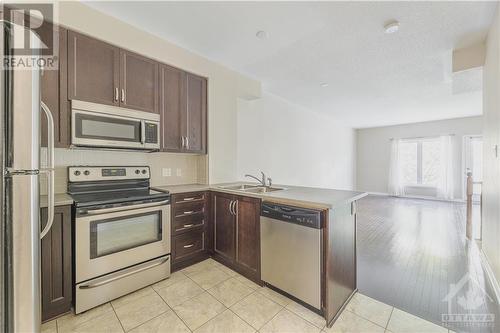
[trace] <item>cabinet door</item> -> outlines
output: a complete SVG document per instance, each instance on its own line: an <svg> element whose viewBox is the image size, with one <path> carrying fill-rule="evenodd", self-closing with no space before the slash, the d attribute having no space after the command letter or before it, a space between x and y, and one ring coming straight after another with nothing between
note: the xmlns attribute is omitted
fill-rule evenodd
<svg viewBox="0 0 500 333"><path fill-rule="evenodd" d="M206 153L206 129L207 121L206 123L207 111L207 83L206 79L189 73L186 75L187 79L187 108L186 121L187 131L185 135L187 139L185 151L195 153Z"/></svg>
<svg viewBox="0 0 500 333"><path fill-rule="evenodd" d="M72 257L71 236L71 206L60 206L55 208L55 215L53 224L51 230L41 241L41 262L42 306L42 320L46 321L71 310L72 298ZM42 207L41 214L42 227L44 227L47 216L47 209Z"/></svg>
<svg viewBox="0 0 500 333"><path fill-rule="evenodd" d="M233 263L235 256L235 217L231 212L230 207L234 199L234 196L216 193L213 196L214 218L214 251L228 261Z"/></svg>
<svg viewBox="0 0 500 333"><path fill-rule="evenodd" d="M257 279L260 279L260 200L255 198L245 197L237 197L236 214L236 262L240 269Z"/></svg>
<svg viewBox="0 0 500 333"><path fill-rule="evenodd" d="M118 48L98 40L70 31L68 35L68 98L110 105L119 105L118 91L119 89L119 57L120 53Z"/></svg>
<svg viewBox="0 0 500 333"><path fill-rule="evenodd" d="M42 42L49 39L54 33L54 45L58 45L58 53L57 62L53 69L44 69L41 73L41 80L40 84L41 96L41 100L47 105L51 112L54 122L54 138L56 147L65 148L69 147L70 143L70 121L67 94L67 30L63 28L48 24L46 29L39 31ZM44 148L47 144L47 120L45 116L41 116L41 143Z"/></svg>
<svg viewBox="0 0 500 333"><path fill-rule="evenodd" d="M159 64L155 61L127 51L121 50L120 53L120 105L123 107L131 108L143 111L159 113L158 102L158 80Z"/></svg>
<svg viewBox="0 0 500 333"><path fill-rule="evenodd" d="M162 151L179 152L183 149L181 137L183 133L181 126L183 119L185 119L186 107L185 97L186 98L185 90L186 75L184 71L165 65L160 65L160 98L162 142L161 147Z"/></svg>

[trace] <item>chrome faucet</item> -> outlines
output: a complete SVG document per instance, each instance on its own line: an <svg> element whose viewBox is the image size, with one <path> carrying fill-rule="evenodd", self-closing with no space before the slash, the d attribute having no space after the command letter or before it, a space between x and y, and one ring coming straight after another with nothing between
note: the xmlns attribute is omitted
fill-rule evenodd
<svg viewBox="0 0 500 333"><path fill-rule="evenodd" d="M246 174L245 177L249 177L254 179L258 181L260 183L265 187L266 185L266 175L261 171L262 178L260 179L252 175ZM269 180L271 179L269 178L268 178Z"/></svg>

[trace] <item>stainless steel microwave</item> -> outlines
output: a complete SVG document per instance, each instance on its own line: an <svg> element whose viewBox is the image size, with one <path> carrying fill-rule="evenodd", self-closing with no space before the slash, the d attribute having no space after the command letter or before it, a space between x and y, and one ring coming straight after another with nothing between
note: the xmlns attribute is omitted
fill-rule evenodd
<svg viewBox="0 0 500 333"><path fill-rule="evenodd" d="M145 150L153 151L160 149L160 115L154 113L138 111L125 108L75 100L71 101L71 145L75 147L86 147Z"/></svg>

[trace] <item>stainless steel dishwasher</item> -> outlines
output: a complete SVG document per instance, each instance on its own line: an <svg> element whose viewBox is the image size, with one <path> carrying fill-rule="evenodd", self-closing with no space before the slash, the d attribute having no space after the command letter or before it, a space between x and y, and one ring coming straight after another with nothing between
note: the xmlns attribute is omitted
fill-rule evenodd
<svg viewBox="0 0 500 333"><path fill-rule="evenodd" d="M322 247L321 216L320 211L294 207L278 204L263 202L261 208L260 236L261 240L261 277L263 281L291 295L317 309L321 310L321 277Z"/></svg>

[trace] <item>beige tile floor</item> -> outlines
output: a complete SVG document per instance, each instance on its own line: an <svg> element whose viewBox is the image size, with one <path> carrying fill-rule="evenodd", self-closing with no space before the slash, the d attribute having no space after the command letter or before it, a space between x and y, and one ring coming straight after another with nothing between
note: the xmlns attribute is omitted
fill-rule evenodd
<svg viewBox="0 0 500 333"><path fill-rule="evenodd" d="M47 333L86 332L92 333L103 332L111 332L220 333L232 332L237 333L255 332L266 333L276 332L291 333L338 333L350 332L357 333L368 332L417 333L438 332L449 333L446 329L360 294L355 295L332 328L326 328L323 318L289 299L265 287L261 287L213 260L209 259L173 274L170 278L78 315L69 314L42 325L42 332Z"/></svg>

